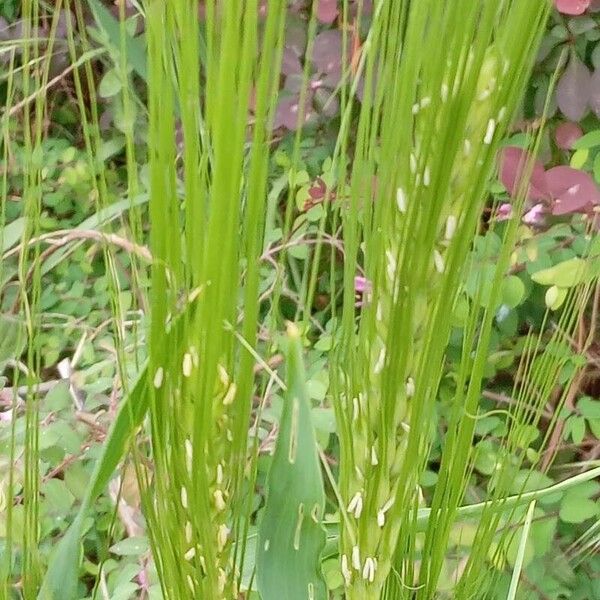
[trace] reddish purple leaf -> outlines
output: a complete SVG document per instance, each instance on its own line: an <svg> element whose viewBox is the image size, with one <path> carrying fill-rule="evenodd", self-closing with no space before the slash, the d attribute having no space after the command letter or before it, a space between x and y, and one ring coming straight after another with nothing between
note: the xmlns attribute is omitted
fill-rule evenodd
<svg viewBox="0 0 600 600"><path fill-rule="evenodd" d="M298 56L292 48L286 47L283 53L281 70L284 75L295 75L302 74L302 66Z"/></svg>
<svg viewBox="0 0 600 600"><path fill-rule="evenodd" d="M309 195L312 200L318 200L323 199L327 191L327 187L324 181L318 176L314 184L308 191Z"/></svg>
<svg viewBox="0 0 600 600"><path fill-rule="evenodd" d="M360 0L354 0L353 4L352 2L350 13L351 17L355 17L359 12L359 8L361 9L360 14L363 16L371 16L373 9L373 0L362 0L362 5Z"/></svg>
<svg viewBox="0 0 600 600"><path fill-rule="evenodd" d="M333 22L338 15L337 0L318 0L317 13L317 19L322 23L329 24Z"/></svg>
<svg viewBox="0 0 600 600"><path fill-rule="evenodd" d="M317 35L314 41L312 59L317 71L326 74L335 71L341 71L342 61L342 45L343 39L341 31L333 29L323 31ZM349 47L350 40L348 35L348 45L347 52L347 56L349 55L350 45Z"/></svg>
<svg viewBox="0 0 600 600"><path fill-rule="evenodd" d="M285 47L290 49L299 57L303 55L306 49L307 35L305 23L300 19L296 17L288 17L286 24L286 28Z"/></svg>
<svg viewBox="0 0 600 600"><path fill-rule="evenodd" d="M303 85L303 74L301 73L287 76L284 83L284 89L286 92L293 93L299 95L304 86Z"/></svg>
<svg viewBox="0 0 600 600"><path fill-rule="evenodd" d="M340 64L324 75L321 80L322 84L327 87L332 88L336 88L340 81L342 77L342 69Z"/></svg>
<svg viewBox="0 0 600 600"><path fill-rule="evenodd" d="M283 98L277 105L274 120L274 128L284 127L291 130L296 130L297 126L299 107L299 97L296 95ZM307 97L304 112L304 122L306 122L312 117L311 99Z"/></svg>
<svg viewBox="0 0 600 600"><path fill-rule="evenodd" d="M579 15L583 14L590 4L590 0L555 0L555 5L558 11L564 14L573 15Z"/></svg>
<svg viewBox="0 0 600 600"><path fill-rule="evenodd" d="M596 115L596 116L600 117L600 69L596 69L591 77L590 86L590 96L589 103L592 110Z"/></svg>
<svg viewBox="0 0 600 600"><path fill-rule="evenodd" d="M558 166L547 170L546 176L549 192L554 201L551 212L555 215L561 215L580 211L587 208L592 205L600 203L600 192L590 175L580 170L565 166Z"/></svg>
<svg viewBox="0 0 600 600"><path fill-rule="evenodd" d="M517 147L508 147L503 150L501 158L500 179L503 184L511 195L514 196L518 194L520 190L525 188L526 183L524 180L525 175L531 167L531 155L527 152ZM545 170L542 164L537 160L533 162L533 166L528 183L527 196L530 199L541 199L546 197L548 193Z"/></svg>
<svg viewBox="0 0 600 600"><path fill-rule="evenodd" d="M572 149L573 143L583 136L583 132L579 124L567 121L559 124L555 131L555 138L557 146L562 149L567 150Z"/></svg>
<svg viewBox="0 0 600 600"><path fill-rule="evenodd" d="M556 94L558 107L567 118L573 121L579 121L588 113L591 90L591 77L590 72L587 67L583 64L575 54L573 54L568 65L559 81Z"/></svg>

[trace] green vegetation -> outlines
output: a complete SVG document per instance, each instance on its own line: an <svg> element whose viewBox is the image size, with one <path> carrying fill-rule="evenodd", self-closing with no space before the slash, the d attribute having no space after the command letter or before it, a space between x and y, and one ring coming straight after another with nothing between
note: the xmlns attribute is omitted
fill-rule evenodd
<svg viewBox="0 0 600 600"><path fill-rule="evenodd" d="M600 362L597 337L600 302L600 165L595 73L600 26L592 5L522 1L235 0L25 1L0 7L0 95L2 99L0 331L0 600L163 599L327 600L600 598L599 517Z"/></svg>

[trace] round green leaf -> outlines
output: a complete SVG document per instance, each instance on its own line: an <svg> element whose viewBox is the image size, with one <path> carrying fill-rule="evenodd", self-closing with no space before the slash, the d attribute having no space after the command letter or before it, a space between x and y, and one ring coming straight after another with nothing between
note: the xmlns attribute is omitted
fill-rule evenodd
<svg viewBox="0 0 600 600"><path fill-rule="evenodd" d="M520 304L521 304L525 296L525 286L521 279L515 275L511 275L503 281L502 292L503 303L507 305L510 308L514 308Z"/></svg>
<svg viewBox="0 0 600 600"><path fill-rule="evenodd" d="M568 493L563 499L559 513L560 518L563 522L570 523L581 523L598 515L598 508L596 502L590 499Z"/></svg>
<svg viewBox="0 0 600 600"><path fill-rule="evenodd" d="M99 85L98 90L99 95L104 98L113 97L121 91L122 87L121 79L115 69L110 69L103 77Z"/></svg>

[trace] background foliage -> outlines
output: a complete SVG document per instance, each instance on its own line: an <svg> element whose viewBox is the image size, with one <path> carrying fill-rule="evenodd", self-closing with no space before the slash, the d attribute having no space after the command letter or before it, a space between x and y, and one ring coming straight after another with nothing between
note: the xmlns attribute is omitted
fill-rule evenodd
<svg viewBox="0 0 600 600"><path fill-rule="evenodd" d="M136 2L41 5L37 36L43 54L51 43L45 83L35 69L18 74L32 37L25 4L7 1L0 8L0 94L3 106L0 361L0 543L4 597L32 598L55 545L75 517L117 409L150 351L152 361L162 338L146 339L151 297L149 210L153 167L148 142L161 140L147 112L153 74L145 53L160 33L149 31ZM587 226L598 214L600 173L600 23L597 2L556 0L519 113L498 155L498 178L488 189L489 203L468 260L471 267L463 283L465 303L487 306L492 291L485 286L502 254L502 241L509 223L518 222L517 239L495 311L472 447L473 468L468 477L466 504L486 499L507 450L503 440L511 426L512 393L532 332L546 325L550 308L550 328L560 326L560 311L571 289L582 282L578 262L600 253L597 235ZM304 394L325 463L336 476L340 452L334 407L335 385L326 366L337 343L345 251L339 225L325 209L325 204L345 202L334 156L339 129L348 117L351 147L358 136L358 109L345 117L342 90L347 69L357 69L373 16L371 2L319 1L312 21L308 1L288 2L279 89L274 103L273 140L264 215L266 232L257 279L260 354L263 358L248 442L258 449L254 487L246 495L250 520L236 524L248 534L248 555L262 535L257 528L264 513L268 475L279 424L285 422L285 386L274 385L290 341L278 334L285 320L300 321L306 369ZM561 361L559 382L538 421L524 430L514 451L523 455L508 493L542 489L598 464L600 431L600 349L597 338L600 298L597 288L568 346L547 344L543 350ZM532 512L530 534L523 549L518 535L502 539L503 548L487 557L497 576L497 597L506 599L514 566L522 563L520 597L525 598L600 598L599 560L597 556L600 484L592 479L540 499ZM150 553L153 518L139 485L140 453L145 452L147 440L142 438L83 520L83 558L78 573L78 598L162 598L156 565ZM460 367L468 310L460 303L454 308L449 350L435 404L438 421L432 432L431 451L419 484L427 507L432 502ZM32 518L24 493L29 467L24 454L32 420L39 423L39 544L33 557L23 552ZM451 554L444 559L437 595L448 598L473 544L475 525L466 518L449 531ZM326 541L320 568L332 599L343 597L344 576L331 541L337 534L335 490L326 476ZM39 316L34 347L25 345L27 323L20 311L24 281L40 281L34 298ZM354 275L357 310L368 304L373 283L361 263ZM239 585L249 598L257 597L253 560L240 561ZM27 231L27 197L40 197L36 231ZM185 155L185 114L176 115L178 153ZM539 150L531 175L524 176L523 162L538 138ZM248 88L253 115L261 117L260 97ZM226 370L215 395L226 396L230 383ZM366 83L360 78L353 95L363 103ZM44 118L25 117L44 99ZM312 251L321 236L326 248L320 258ZM22 256L41 258L38 272ZM200 31L204 31L204 3L199 3ZM39 143L28 141L29 131L38 129ZM215 362L233 359L226 347ZM525 520L526 505L510 518ZM37 400L35 416L28 413L32 396ZM40 174L38 182L27 181L33 168ZM111 226L109 238L98 234L107 223ZM525 181L524 206L517 199ZM212 51L199 43L200 57ZM543 116L549 120L537 139ZM126 38L118 19L126 18ZM89 78L83 87L76 72ZM297 114L305 115L301 133Z"/></svg>

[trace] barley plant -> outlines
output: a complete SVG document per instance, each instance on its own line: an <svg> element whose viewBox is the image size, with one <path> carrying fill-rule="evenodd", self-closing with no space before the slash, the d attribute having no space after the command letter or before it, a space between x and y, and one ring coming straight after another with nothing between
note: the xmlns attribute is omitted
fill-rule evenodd
<svg viewBox="0 0 600 600"><path fill-rule="evenodd" d="M574 349L572 341L598 285L600 248L594 217L584 221L588 248L570 266L567 281L557 287L551 266L536 275L547 291L544 322L524 335L510 403L498 411L507 419L489 481L477 499L467 493L477 457L473 444L477 423L491 415L480 408L498 312L518 282L513 274L520 220L481 221L489 207L489 183L497 174L499 147L515 117L552 6L544 0L385 0L341 2L336 10L343 37L339 79L326 103L339 105L339 123L322 196L307 228L294 217L303 177L304 131L312 116L310 66L319 19L329 3L316 0L307 9L306 57L297 76L285 178L274 179L270 165L281 158L276 137L280 75L286 59L287 3L282 0L150 0L118 3L118 18L99 0L23 0L21 37L1 46L6 103L2 113L2 161L10 163L15 136L22 136L25 160L21 178L23 213L18 229L6 219L9 191L7 168L3 169L1 285L10 280L10 310L3 314L0 365L25 390L24 400L12 396L12 410L26 412L23 430L13 425L2 476L3 544L0 554L0 598L51 599L108 598L105 559L82 579L82 539L91 526L97 499L116 488L114 522L127 472L133 474L158 585L150 597L177 600L259 598L270 600L486 598L518 598L527 540L540 501L599 475L591 468L551 486L530 485L527 475L515 491L515 474L550 468L543 456L563 403L584 362L592 334ZM115 395L113 417L73 520L56 537L50 558L41 549L40 383L43 369L44 287L50 272L86 246L93 246L106 272L110 302L109 334ZM57 43L62 43L82 137L82 167L89 175L91 220L78 228L47 233L43 223L44 146ZM313 307L325 281L329 347L318 369L328 381L336 440L328 450L315 430L304 354L324 332ZM117 190L108 171L98 96L113 98L120 129L123 183ZM529 136L513 210L526 203L528 179L543 132L543 122ZM555 390L556 411L534 453L528 444ZM258 426L273 397L281 399L274 428L266 439ZM421 483L434 453L438 464L435 484L426 496ZM468 552L454 553L457 526L470 536ZM322 574L326 561L339 582L336 596ZM143 39L132 36L131 7L144 27ZM111 73L99 82L94 65L99 58ZM368 8L370 18L358 44L357 27ZM494 252L485 249L485 231L499 240ZM123 251L131 298L124 294ZM139 123L147 123L147 139L140 145ZM508 547L516 548L516 560L507 561ZM440 396L449 410L440 419ZM260 464L271 457L266 479ZM458 367L449 375L450 352Z"/></svg>

